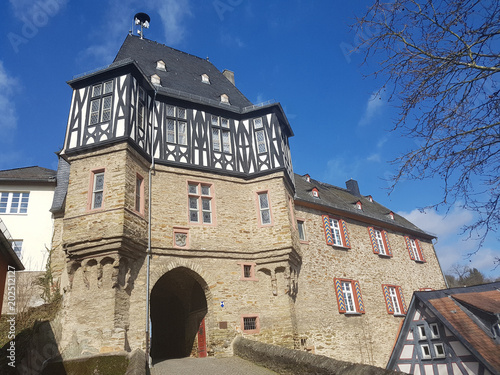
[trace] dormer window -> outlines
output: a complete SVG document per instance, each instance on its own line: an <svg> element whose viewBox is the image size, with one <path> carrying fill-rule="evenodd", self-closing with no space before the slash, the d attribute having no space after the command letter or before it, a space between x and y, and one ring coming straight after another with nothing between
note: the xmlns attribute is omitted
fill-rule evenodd
<svg viewBox="0 0 500 375"><path fill-rule="evenodd" d="M388 214L391 219L394 220L394 214L392 211Z"/></svg>
<svg viewBox="0 0 500 375"><path fill-rule="evenodd" d="M359 201L358 200L355 204L355 207L360 210L362 210L362 203Z"/></svg>
<svg viewBox="0 0 500 375"><path fill-rule="evenodd" d="M370 195L368 195L367 198L370 202L373 202L373 197Z"/></svg>
<svg viewBox="0 0 500 375"><path fill-rule="evenodd" d="M166 71L166 66L164 61L160 60L156 62L156 68L157 70Z"/></svg>
<svg viewBox="0 0 500 375"><path fill-rule="evenodd" d="M223 103L229 104L229 98L227 94L222 94L220 97L220 101Z"/></svg>
<svg viewBox="0 0 500 375"><path fill-rule="evenodd" d="M201 78L203 83L210 84L210 80L208 75L206 74L202 74Z"/></svg>
<svg viewBox="0 0 500 375"><path fill-rule="evenodd" d="M312 196L315 198L319 198L319 192L317 188L313 188L312 191Z"/></svg>
<svg viewBox="0 0 500 375"><path fill-rule="evenodd" d="M161 86L161 80L159 76L155 74L150 77L151 81L152 84L156 86Z"/></svg>
<svg viewBox="0 0 500 375"><path fill-rule="evenodd" d="M304 174L304 177L306 181L306 182L310 182L311 180L310 179L310 175L306 174L305 176Z"/></svg>

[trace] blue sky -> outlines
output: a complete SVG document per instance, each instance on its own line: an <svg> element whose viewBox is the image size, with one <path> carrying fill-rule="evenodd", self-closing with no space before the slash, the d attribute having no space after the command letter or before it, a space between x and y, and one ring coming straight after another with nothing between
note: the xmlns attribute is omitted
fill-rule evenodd
<svg viewBox="0 0 500 375"><path fill-rule="evenodd" d="M467 254L474 250L476 243L460 235L462 226L472 222L475 215L456 206L447 210L422 212L418 209L440 201L442 182L438 179L423 182L403 181L389 197L387 180L395 170L389 161L414 145L413 141L390 131L397 112L383 94L375 95L382 82L368 76L370 67L360 67L361 55L348 55L348 50L357 44L358 36L348 28L356 15L361 15L371 1L365 0L349 2L332 1L200 0L88 0L11 0L0 2L1 23L0 30L0 170L36 165L54 169L58 168L55 153L62 147L71 97L71 88L65 83L74 76L110 64L131 27L134 13L145 12L151 16L151 27L145 33L145 37L203 58L208 57L217 68L235 71L236 86L254 103L275 100L281 102L295 135L291 140L294 171L300 174L308 173L315 179L343 187L349 178L358 180L362 195L371 195L380 203L407 217L417 225L439 237L435 246L444 271L456 263L476 267L490 277L500 277L500 267L493 271L493 258L500 255L500 245L495 235L491 235L477 255L467 258Z"/></svg>

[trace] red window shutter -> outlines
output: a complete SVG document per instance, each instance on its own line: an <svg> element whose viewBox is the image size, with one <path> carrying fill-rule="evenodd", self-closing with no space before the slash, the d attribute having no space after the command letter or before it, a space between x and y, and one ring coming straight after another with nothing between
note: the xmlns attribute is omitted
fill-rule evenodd
<svg viewBox="0 0 500 375"><path fill-rule="evenodd" d="M328 215L323 215L322 217L325 234L326 241L327 245L332 245L334 244L330 224L330 219Z"/></svg>
<svg viewBox="0 0 500 375"><path fill-rule="evenodd" d="M384 297L385 297L386 305L387 310L388 314L394 314L394 309L391 298L389 292L389 286L383 284L382 286Z"/></svg>
<svg viewBox="0 0 500 375"><path fill-rule="evenodd" d="M368 227L368 230L370 237L373 251L375 254L379 254L379 250L377 242L375 235L375 232L373 227Z"/></svg>
<svg viewBox="0 0 500 375"><path fill-rule="evenodd" d="M415 260L415 257L412 248L410 240L411 239L407 236L405 236L405 241L409 254L411 260Z"/></svg>
<svg viewBox="0 0 500 375"><path fill-rule="evenodd" d="M406 305L402 291L402 289L399 285L398 287L396 287L397 292L400 300L403 312L405 314L407 313L407 309Z"/></svg>
<svg viewBox="0 0 500 375"><path fill-rule="evenodd" d="M348 231L347 229L347 225L345 221L340 219L339 221L341 228L341 234L343 239L343 243L346 248L351 248L350 244Z"/></svg>
<svg viewBox="0 0 500 375"><path fill-rule="evenodd" d="M388 235L386 231L384 231L386 230L382 231L382 237L385 244L386 248L387 255L392 257L393 256L389 241Z"/></svg>
<svg viewBox="0 0 500 375"><path fill-rule="evenodd" d="M364 304L362 298L359 282L357 281L353 281L354 290L356 298L357 310L359 312L364 314L365 312Z"/></svg>
<svg viewBox="0 0 500 375"><path fill-rule="evenodd" d="M422 249L420 241L417 239L415 240L417 248L420 254L420 258L422 262L426 262Z"/></svg>
<svg viewBox="0 0 500 375"><path fill-rule="evenodd" d="M339 279L335 278L334 281L337 300L338 305L339 313L345 313L346 311L344 296L342 290L342 288L341 279Z"/></svg>

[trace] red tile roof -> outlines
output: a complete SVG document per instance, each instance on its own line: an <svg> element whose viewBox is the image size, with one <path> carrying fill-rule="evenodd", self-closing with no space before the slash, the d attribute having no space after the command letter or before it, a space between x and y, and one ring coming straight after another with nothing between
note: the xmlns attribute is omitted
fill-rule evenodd
<svg viewBox="0 0 500 375"><path fill-rule="evenodd" d="M453 298L461 302L463 302L473 306L484 311L496 314L500 314L500 291L496 290L481 292L473 293L468 293L456 294L452 295Z"/></svg>
<svg viewBox="0 0 500 375"><path fill-rule="evenodd" d="M432 299L428 300L459 334L488 362L500 373L500 346L481 329L460 307L456 301L449 297ZM500 292L497 291L485 292L497 296L492 293L497 293L499 297L494 298L496 302L500 296ZM469 293L476 294L475 298L470 298L476 303L478 303L478 295L483 293ZM459 295L462 300L467 293ZM455 294L454 298L458 297Z"/></svg>

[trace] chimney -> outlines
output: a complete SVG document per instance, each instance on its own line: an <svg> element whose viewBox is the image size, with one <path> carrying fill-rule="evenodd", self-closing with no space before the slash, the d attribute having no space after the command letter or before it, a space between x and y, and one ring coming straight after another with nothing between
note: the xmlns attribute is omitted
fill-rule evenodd
<svg viewBox="0 0 500 375"><path fill-rule="evenodd" d="M359 189L358 183L355 179L354 181L352 178L350 180L346 181L346 187L349 192L355 196L360 197L361 197L361 195Z"/></svg>
<svg viewBox="0 0 500 375"><path fill-rule="evenodd" d="M234 72L233 72L229 70L225 69L222 73L234 86L235 84Z"/></svg>

